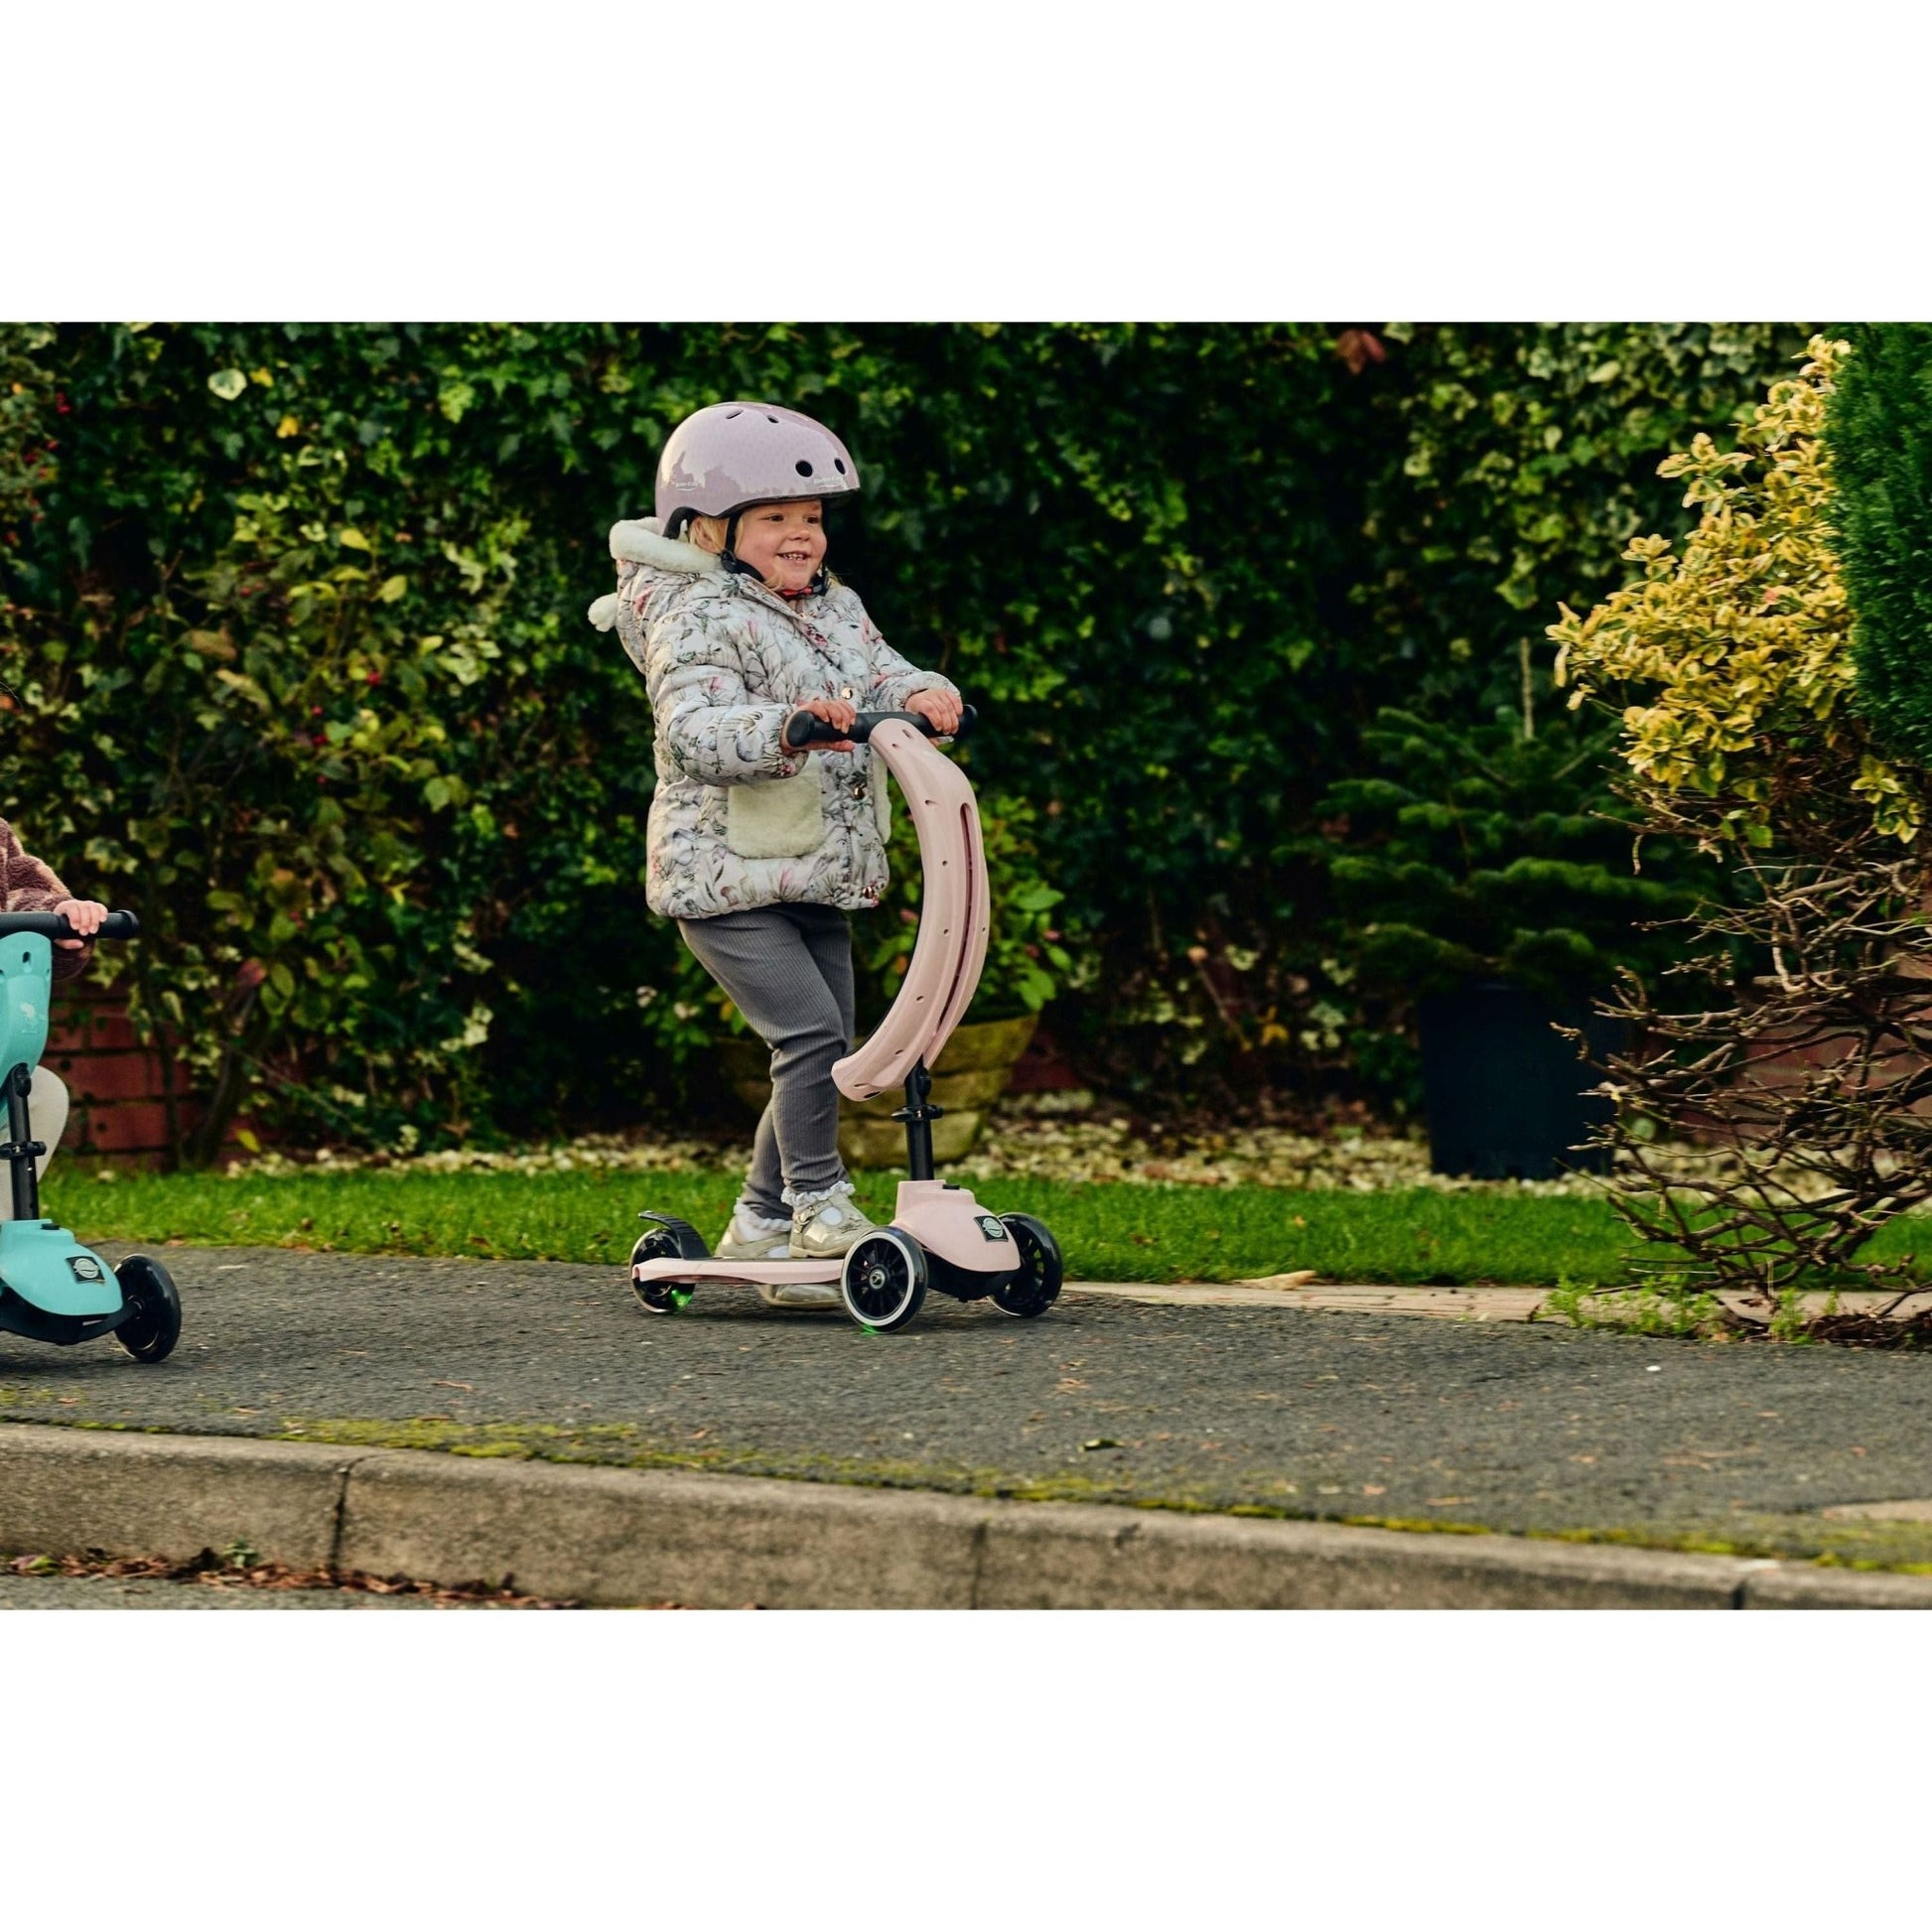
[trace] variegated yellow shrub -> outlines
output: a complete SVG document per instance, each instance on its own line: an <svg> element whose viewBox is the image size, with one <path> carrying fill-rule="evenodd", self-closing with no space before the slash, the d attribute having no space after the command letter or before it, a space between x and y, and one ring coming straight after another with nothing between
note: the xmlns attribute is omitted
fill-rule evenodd
<svg viewBox="0 0 1932 1932"><path fill-rule="evenodd" d="M1831 536L1833 488L1823 434L1827 399L1849 345L1817 336L1798 377L1778 383L1739 428L1739 449L1722 452L1707 434L1660 466L1659 475L1689 479L1685 501L1702 512L1680 555L1664 536L1639 537L1623 554L1644 573L1583 619L1567 608L1548 634L1560 645L1556 681L1571 688L1572 709L1615 686L1652 687L1647 700L1626 708L1621 752L1633 775L1632 792L1662 826L1693 833L1706 845L1769 846L1798 819L1832 814L1853 795L1868 803L1873 831L1910 844L1920 828L1920 788L1873 752L1852 707L1851 612Z"/></svg>

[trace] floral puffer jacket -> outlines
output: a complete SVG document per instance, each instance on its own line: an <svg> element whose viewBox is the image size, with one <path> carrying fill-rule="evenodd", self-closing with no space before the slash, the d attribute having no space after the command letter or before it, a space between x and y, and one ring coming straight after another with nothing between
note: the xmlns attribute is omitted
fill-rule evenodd
<svg viewBox="0 0 1932 1932"><path fill-rule="evenodd" d="M955 690L947 679L917 668L889 647L855 593L841 584L791 602L687 542L663 538L654 519L617 524L610 545L619 566L619 591L591 606L591 621L616 630L628 656L643 674L654 715L656 783L647 830L647 900L654 913L675 918L701 918L782 902L818 902L853 910L877 905L888 885L886 841L889 830L886 772L864 746L851 753L789 753L779 742L784 721L808 697L844 698L861 710L900 709L917 689Z"/></svg>

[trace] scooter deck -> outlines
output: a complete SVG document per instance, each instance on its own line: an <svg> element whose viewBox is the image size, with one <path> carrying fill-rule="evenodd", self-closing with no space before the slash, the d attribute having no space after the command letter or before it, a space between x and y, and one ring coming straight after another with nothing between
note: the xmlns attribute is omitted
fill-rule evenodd
<svg viewBox="0 0 1932 1932"><path fill-rule="evenodd" d="M631 1274L634 1282L693 1282L724 1281L751 1284L811 1283L836 1284L842 1275L842 1258L813 1261L749 1261L709 1259L698 1260L670 1257L632 1264Z"/></svg>

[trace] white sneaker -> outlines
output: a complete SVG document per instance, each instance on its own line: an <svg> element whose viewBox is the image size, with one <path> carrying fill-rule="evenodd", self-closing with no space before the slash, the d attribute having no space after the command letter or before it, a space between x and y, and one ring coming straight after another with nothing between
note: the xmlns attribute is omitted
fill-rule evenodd
<svg viewBox="0 0 1932 1932"><path fill-rule="evenodd" d="M714 1252L715 1259L746 1261L785 1260L790 1258L791 1220L768 1218L755 1214L741 1203L736 1208L732 1219Z"/></svg>
<svg viewBox="0 0 1932 1932"><path fill-rule="evenodd" d="M788 1247L792 1259L824 1260L842 1257L859 1241L877 1229L858 1207L849 1183L795 1206Z"/></svg>
<svg viewBox="0 0 1932 1932"><path fill-rule="evenodd" d="M791 1219L773 1219L759 1215L740 1203L714 1254L720 1260L784 1262L795 1258L790 1250ZM768 1307L786 1309L823 1309L844 1307L836 1283L757 1283L759 1299Z"/></svg>

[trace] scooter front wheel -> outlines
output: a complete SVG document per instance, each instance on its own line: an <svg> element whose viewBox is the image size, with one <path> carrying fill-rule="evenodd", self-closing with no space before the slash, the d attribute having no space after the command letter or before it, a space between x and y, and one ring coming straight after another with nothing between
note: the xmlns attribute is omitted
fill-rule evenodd
<svg viewBox="0 0 1932 1932"><path fill-rule="evenodd" d="M1005 1311L1024 1318L1040 1316L1057 1299L1063 1279L1063 1261L1055 1239L1044 1224L1032 1216L1015 1213L999 1217L1015 1243L1019 1264L1003 1286L993 1291L993 1301Z"/></svg>
<svg viewBox="0 0 1932 1932"><path fill-rule="evenodd" d="M846 1254L841 1277L841 1294L848 1312L860 1325L876 1332L890 1332L905 1325L918 1313L928 1287L928 1273L925 1252L914 1239L897 1228L888 1227L863 1238Z"/></svg>
<svg viewBox="0 0 1932 1932"><path fill-rule="evenodd" d="M127 1317L112 1331L116 1340L134 1359L146 1363L159 1363L173 1351L182 1328L182 1309L178 1291L169 1271L148 1256L134 1255L122 1262L115 1271L124 1301L133 1307Z"/></svg>
<svg viewBox="0 0 1932 1932"><path fill-rule="evenodd" d="M689 1304L693 1292L690 1285L659 1280L640 1282L632 1275L629 1283L635 1298L646 1311L660 1314L676 1312ZM681 1250L676 1236L669 1228L656 1228L640 1236L631 1250L631 1266L648 1261L680 1258Z"/></svg>

